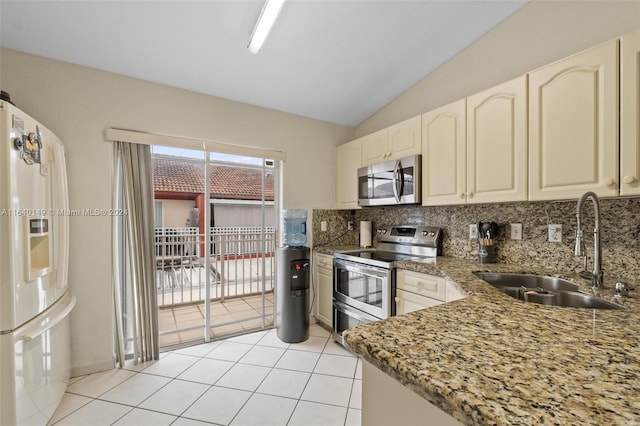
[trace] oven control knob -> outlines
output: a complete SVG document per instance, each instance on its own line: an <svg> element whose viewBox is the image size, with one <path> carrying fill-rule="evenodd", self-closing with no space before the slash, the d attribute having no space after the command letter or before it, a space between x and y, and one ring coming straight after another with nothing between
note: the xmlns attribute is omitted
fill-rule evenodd
<svg viewBox="0 0 640 426"><path fill-rule="evenodd" d="M433 232L429 232L429 237L434 237L435 235L435 233Z"/></svg>
<svg viewBox="0 0 640 426"><path fill-rule="evenodd" d="M386 234L387 233L387 229L383 229L379 230L382 234Z"/></svg>
<svg viewBox="0 0 640 426"><path fill-rule="evenodd" d="M428 232L426 231L422 231L422 236L427 236Z"/></svg>

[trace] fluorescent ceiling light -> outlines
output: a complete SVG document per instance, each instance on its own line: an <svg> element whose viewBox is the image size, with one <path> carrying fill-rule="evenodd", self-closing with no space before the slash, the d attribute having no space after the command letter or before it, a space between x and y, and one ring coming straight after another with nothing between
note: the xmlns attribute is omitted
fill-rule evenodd
<svg viewBox="0 0 640 426"><path fill-rule="evenodd" d="M259 52L280 12L285 0L266 0L251 37L248 47L251 53L255 54Z"/></svg>

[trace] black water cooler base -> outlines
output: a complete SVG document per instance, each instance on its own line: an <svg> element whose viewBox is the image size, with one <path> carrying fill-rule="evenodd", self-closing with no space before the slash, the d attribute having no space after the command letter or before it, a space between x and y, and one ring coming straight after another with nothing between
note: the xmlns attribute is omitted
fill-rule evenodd
<svg viewBox="0 0 640 426"><path fill-rule="evenodd" d="M278 338L287 343L298 343L307 340L309 336L309 319L310 251L309 247L279 247L277 251L277 281L275 290L276 296L276 328Z"/></svg>

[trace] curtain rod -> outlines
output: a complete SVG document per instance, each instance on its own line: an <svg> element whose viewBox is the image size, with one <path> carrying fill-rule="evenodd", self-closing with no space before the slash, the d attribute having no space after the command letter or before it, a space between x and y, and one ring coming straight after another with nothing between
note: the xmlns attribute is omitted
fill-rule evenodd
<svg viewBox="0 0 640 426"><path fill-rule="evenodd" d="M132 143L150 145L156 145L202 151L215 152L236 155L243 155L262 158L285 161L286 157L285 152L253 147L218 142L155 134L131 130L112 128L105 130L105 139L108 141L122 141Z"/></svg>

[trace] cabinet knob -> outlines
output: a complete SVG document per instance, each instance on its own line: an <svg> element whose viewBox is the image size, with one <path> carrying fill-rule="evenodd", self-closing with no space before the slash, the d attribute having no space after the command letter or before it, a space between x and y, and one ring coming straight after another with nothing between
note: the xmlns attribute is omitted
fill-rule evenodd
<svg viewBox="0 0 640 426"><path fill-rule="evenodd" d="M463 192L461 193L460 194L460 198L465 198L465 193Z"/></svg>
<svg viewBox="0 0 640 426"><path fill-rule="evenodd" d="M616 181L612 178L608 178L604 180L605 187L606 186L610 186L614 184L615 182Z"/></svg>
<svg viewBox="0 0 640 426"><path fill-rule="evenodd" d="M470 198L473 198L474 194L473 192L467 192L467 196Z"/></svg>
<svg viewBox="0 0 640 426"><path fill-rule="evenodd" d="M400 298L399 297L395 297L395 299L394 299L396 303L399 303L400 302Z"/></svg>
<svg viewBox="0 0 640 426"><path fill-rule="evenodd" d="M637 181L636 177L628 175L626 176L624 176L622 180L624 184L629 184L633 183Z"/></svg>

